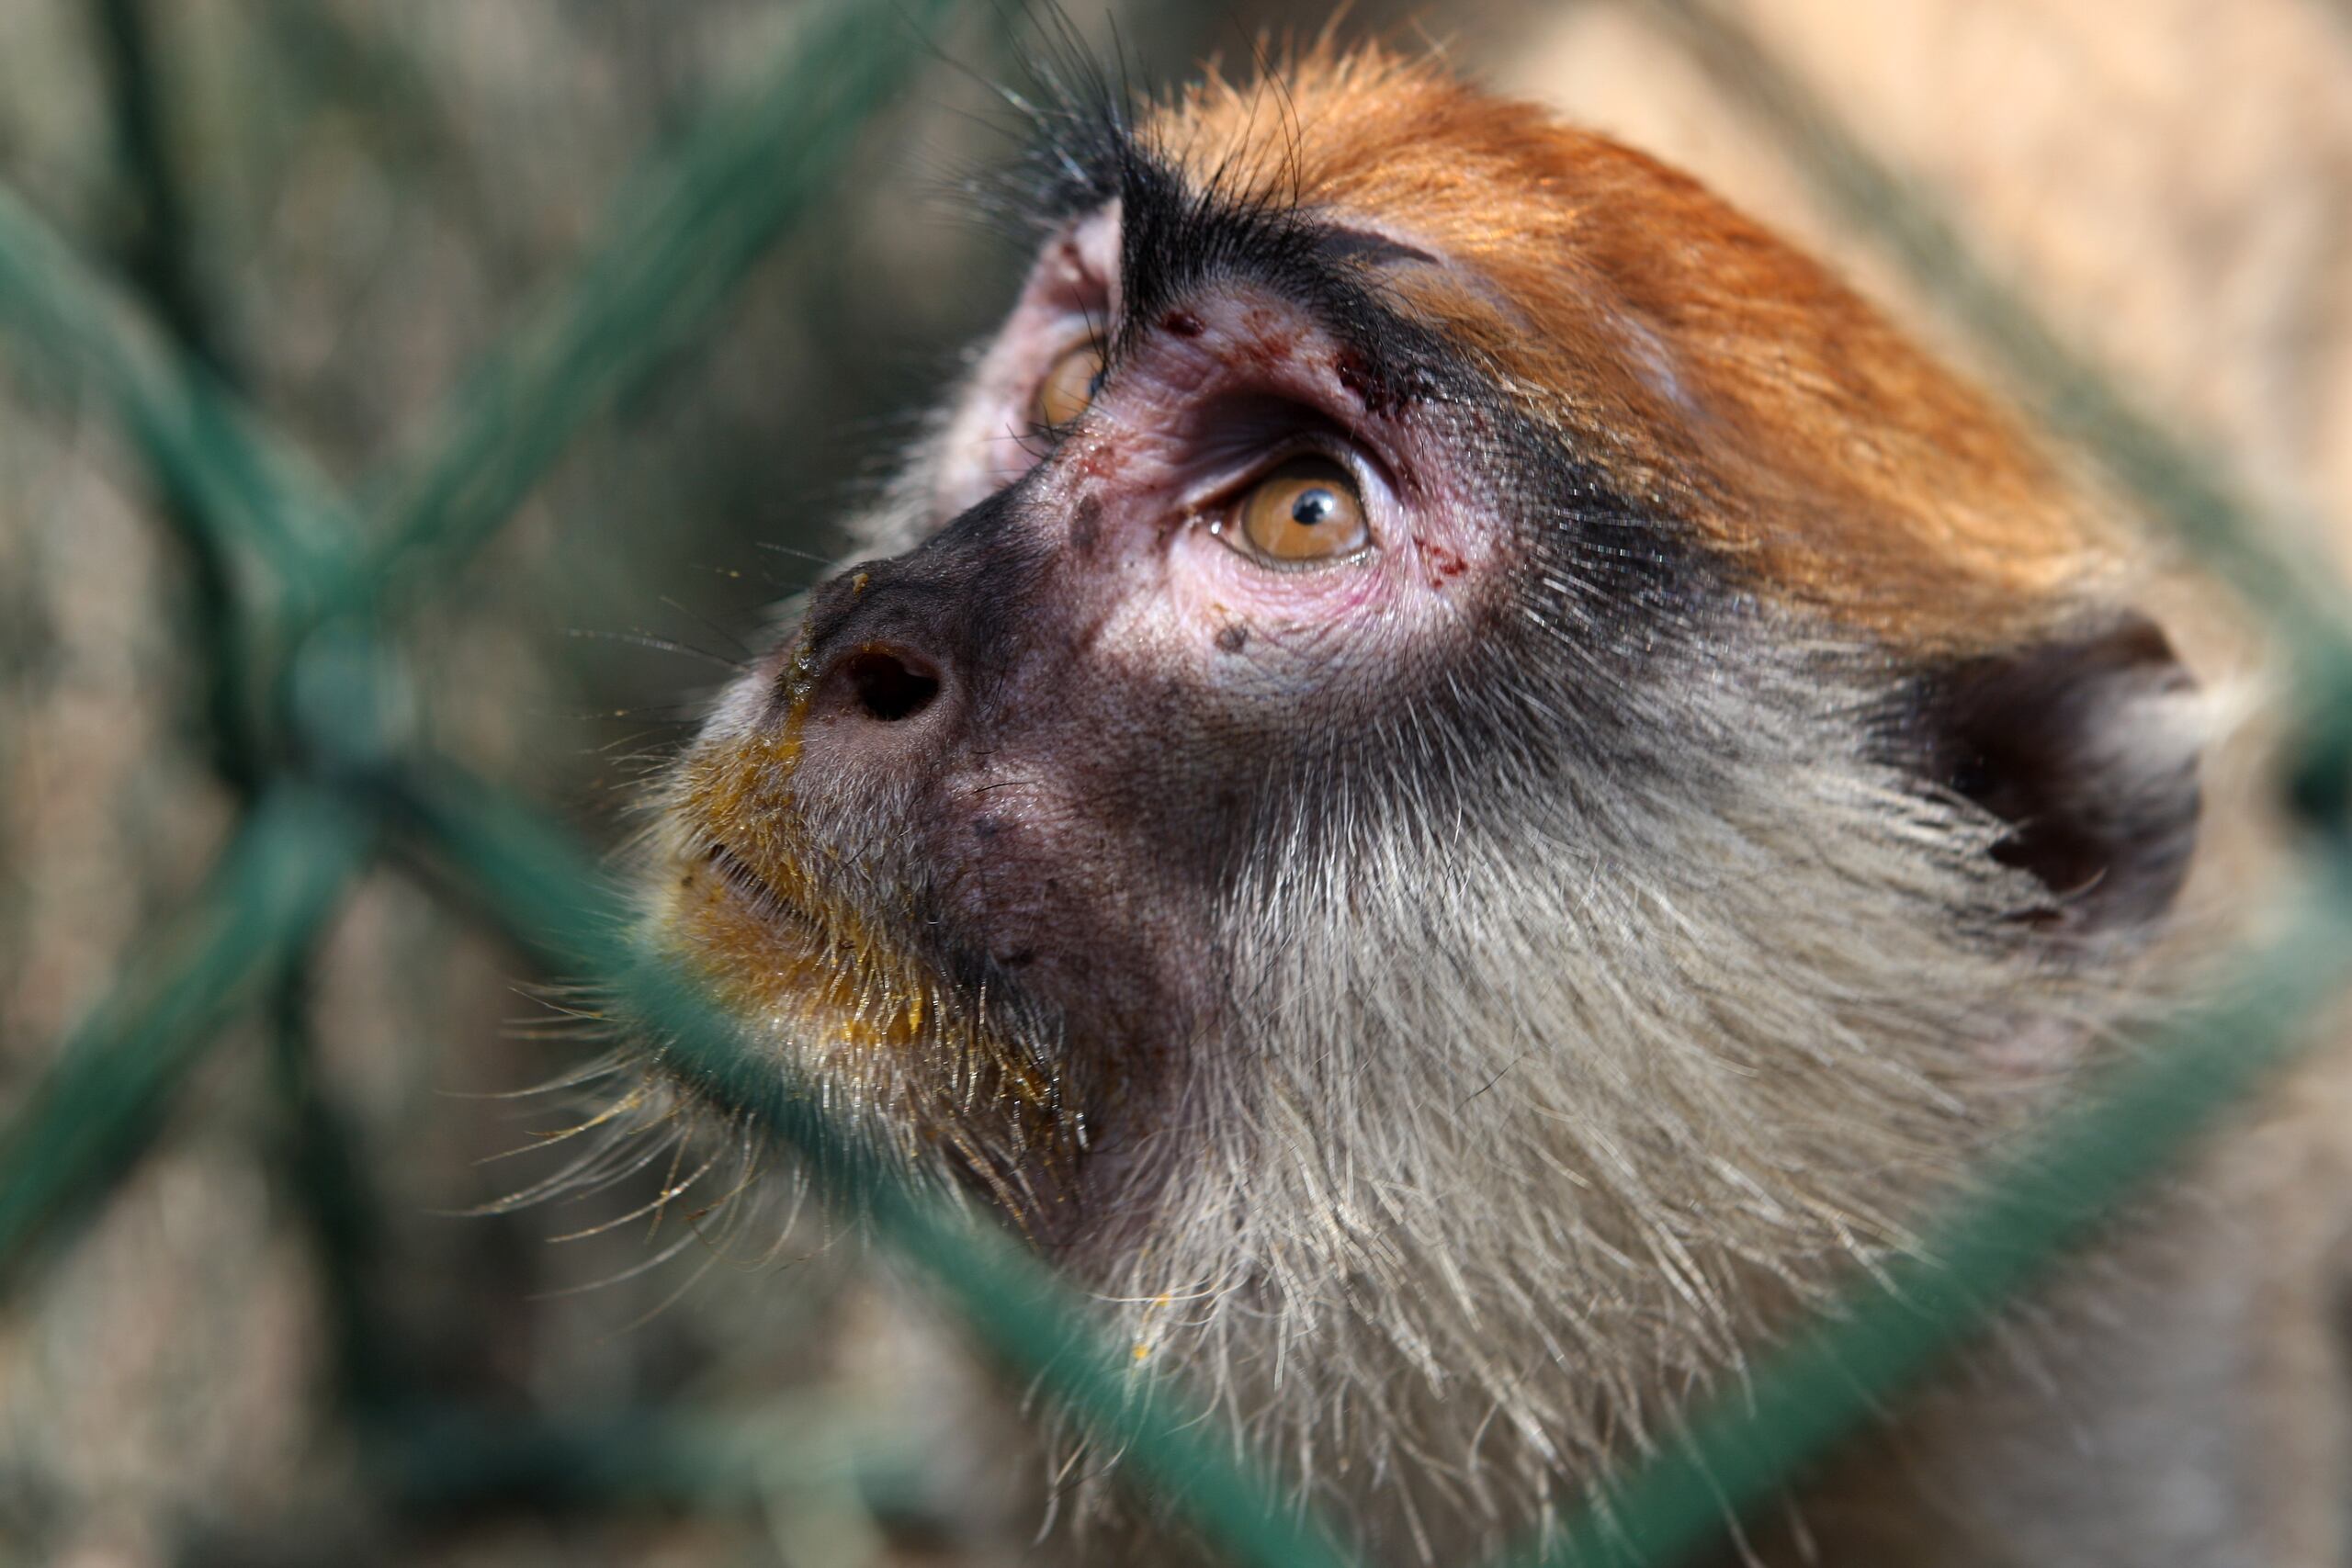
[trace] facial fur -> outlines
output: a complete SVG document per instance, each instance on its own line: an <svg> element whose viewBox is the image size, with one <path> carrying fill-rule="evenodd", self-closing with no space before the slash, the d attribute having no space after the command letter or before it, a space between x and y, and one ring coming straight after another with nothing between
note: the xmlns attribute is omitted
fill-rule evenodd
<svg viewBox="0 0 2352 1568"><path fill-rule="evenodd" d="M1911 348L1821 269L1648 159L1388 55L1318 49L1283 67L1282 96L1215 79L1141 112L1078 100L1046 114L1035 264L1013 311L859 536L864 559L817 589L794 631L729 694L668 785L647 887L649 931L711 980L776 1056L916 1162L994 1206L1125 1315L1143 1374L1187 1378L1385 1551L1441 1562L1511 1538L1662 1425L1803 1304L1908 1239L1907 1226L2098 1049L2182 874L2197 807L2187 689L2159 634L2130 610L2118 545L2000 412ZM1238 510L1266 475L1304 457L1352 494L1367 542L1301 566L1252 554ZM1038 384L1091 341L1103 367L1072 419L1039 428Z"/></svg>

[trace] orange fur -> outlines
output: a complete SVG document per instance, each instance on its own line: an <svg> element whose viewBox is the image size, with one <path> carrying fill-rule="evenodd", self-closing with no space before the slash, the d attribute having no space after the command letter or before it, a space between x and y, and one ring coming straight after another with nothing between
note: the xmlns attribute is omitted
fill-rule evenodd
<svg viewBox="0 0 2352 1568"><path fill-rule="evenodd" d="M1465 88L1436 64L1323 43L1281 69L1282 88L1234 85L1215 73L1151 115L1145 136L1198 185L1323 211L1435 251L1468 276L1419 270L1395 285L1401 300L1479 352L1529 404L1562 428L1631 496L1655 498L1751 566L1758 589L1926 652L1993 647L2041 627L2108 558L2098 526L2049 459L1988 400L1917 351L1831 274L1677 172L1602 138L1558 125L1541 108Z"/></svg>

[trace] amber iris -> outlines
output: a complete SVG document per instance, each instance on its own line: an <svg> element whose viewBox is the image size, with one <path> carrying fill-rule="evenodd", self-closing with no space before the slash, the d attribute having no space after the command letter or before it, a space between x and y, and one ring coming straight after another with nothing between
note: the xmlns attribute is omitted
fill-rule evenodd
<svg viewBox="0 0 2352 1568"><path fill-rule="evenodd" d="M1238 502L1229 526L1219 531L1246 553L1274 566L1304 565L1336 559L1362 550L1371 540L1363 502L1350 471L1340 463L1317 454L1291 457L1259 479Z"/></svg>
<svg viewBox="0 0 2352 1568"><path fill-rule="evenodd" d="M1033 400L1032 423L1037 429L1049 431L1063 428L1076 421L1091 404L1101 385L1106 362L1100 342L1090 340L1064 351L1053 363L1038 384Z"/></svg>

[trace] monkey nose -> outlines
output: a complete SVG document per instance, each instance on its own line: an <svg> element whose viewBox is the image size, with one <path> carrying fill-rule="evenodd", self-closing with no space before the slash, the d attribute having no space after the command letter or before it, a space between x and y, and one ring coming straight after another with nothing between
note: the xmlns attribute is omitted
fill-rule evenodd
<svg viewBox="0 0 2352 1568"><path fill-rule="evenodd" d="M939 714L944 680L938 663L900 640L874 640L855 643L832 655L820 671L810 695L810 719L856 729L888 728L911 738L911 731L931 728L923 721Z"/></svg>

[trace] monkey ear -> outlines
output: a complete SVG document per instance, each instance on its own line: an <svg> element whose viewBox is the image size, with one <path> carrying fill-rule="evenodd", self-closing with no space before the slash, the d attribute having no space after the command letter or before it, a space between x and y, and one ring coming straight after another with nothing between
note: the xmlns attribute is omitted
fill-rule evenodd
<svg viewBox="0 0 2352 1568"><path fill-rule="evenodd" d="M2197 829L2201 708L2194 683L2156 624L2135 613L2020 649L1956 660L1928 674L1917 688L1913 716L1918 760L1932 785L1964 798L2007 826L1990 852L1994 860L2032 874L2052 897L2019 915L2065 939L2144 934L2171 904L2187 874Z"/></svg>

